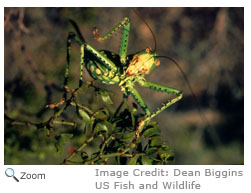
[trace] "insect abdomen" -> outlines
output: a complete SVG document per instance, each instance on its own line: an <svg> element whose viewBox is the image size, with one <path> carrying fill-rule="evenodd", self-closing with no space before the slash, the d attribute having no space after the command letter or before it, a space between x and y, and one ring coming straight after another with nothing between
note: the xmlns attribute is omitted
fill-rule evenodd
<svg viewBox="0 0 251 193"><path fill-rule="evenodd" d="M105 84L118 84L120 81L120 79L118 75L117 74L113 74L112 71L105 71L102 69L97 66L99 66L103 64L99 64L95 61L90 60L88 61L86 66L89 73L92 78Z"/></svg>

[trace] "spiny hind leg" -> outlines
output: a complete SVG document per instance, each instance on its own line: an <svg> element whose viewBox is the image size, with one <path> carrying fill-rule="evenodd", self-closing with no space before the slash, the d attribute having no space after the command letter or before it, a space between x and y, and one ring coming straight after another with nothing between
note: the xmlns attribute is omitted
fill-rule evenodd
<svg viewBox="0 0 251 193"><path fill-rule="evenodd" d="M164 86L157 84L145 81L138 81L139 85L153 90L158 91L164 92L168 94L172 94L176 95L176 97L170 100L166 103L164 103L162 107L156 110L155 112L151 113L150 112L146 112L146 117L142 120L139 123L136 129L136 137L138 138L146 123L148 122L154 117L163 111L170 106L178 101L182 98L182 92L178 90Z"/></svg>
<svg viewBox="0 0 251 193"><path fill-rule="evenodd" d="M120 29L122 27L126 28L129 32L130 26L130 21L128 17L123 18L115 27L114 27L110 30L102 37L100 37L98 28L95 27L93 31L93 34L96 40L100 42L102 42L113 35L114 35L114 33Z"/></svg>
<svg viewBox="0 0 251 193"><path fill-rule="evenodd" d="M176 95L176 97L170 100L169 99L167 103L163 103L163 105L162 107L158 109L154 112L147 116L151 117L149 118L151 119L163 111L170 106L178 101L182 98L183 94L182 92L176 89L165 86L160 85L155 83L144 81L138 81L139 85L144 87L147 88L157 91L164 92L164 93Z"/></svg>
<svg viewBox="0 0 251 193"><path fill-rule="evenodd" d="M109 31L102 37L100 37L98 29L96 27L93 31L93 34L96 40L100 42L102 42L107 39L107 38L111 36L122 27L122 38L120 48L120 60L122 64L126 64L126 60L128 44L129 36L130 26L130 22L129 18L125 17L124 19L113 28Z"/></svg>

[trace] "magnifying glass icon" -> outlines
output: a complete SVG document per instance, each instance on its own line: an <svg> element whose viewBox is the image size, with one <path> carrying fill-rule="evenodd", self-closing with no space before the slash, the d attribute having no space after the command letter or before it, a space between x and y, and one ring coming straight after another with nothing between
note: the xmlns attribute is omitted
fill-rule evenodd
<svg viewBox="0 0 251 193"><path fill-rule="evenodd" d="M14 175L14 170L11 168L7 168L5 171L5 175L8 177L13 177L18 183L19 181Z"/></svg>

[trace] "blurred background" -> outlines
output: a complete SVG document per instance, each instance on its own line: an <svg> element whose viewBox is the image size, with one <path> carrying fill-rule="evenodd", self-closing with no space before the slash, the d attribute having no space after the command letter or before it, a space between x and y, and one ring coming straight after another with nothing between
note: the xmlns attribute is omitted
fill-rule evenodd
<svg viewBox="0 0 251 193"><path fill-rule="evenodd" d="M175 158L174 164L244 164L244 8L135 8L136 12L143 18L151 28L157 40L156 44L159 55L171 57L177 61L187 76L198 102L196 102L188 85L178 68L169 60L161 58L161 65L145 77L149 81L175 88L184 92L183 99L154 118L159 124L163 138L174 152ZM93 27L97 27L102 35L112 28L126 16L131 19L131 26L128 50L128 54L132 54L147 47L154 47L154 39L148 27L131 8L5 8L4 60L5 98L5 115L15 120L38 122L46 121L51 116L53 111L44 108L46 104L55 103L62 97L63 91L64 70L66 59L66 42L68 33L73 30L68 21L69 17L76 21L87 42L96 48L107 50L119 53L121 33L119 32L108 40L102 43L95 41L92 34ZM52 138L41 132L30 126L11 125L6 118L5 123L5 164L60 164L66 155L67 149L62 156L56 153ZM135 86L152 112L166 100L166 95L161 93ZM70 71L70 84L72 88L78 87L79 71L79 46L75 44L72 47L72 63ZM121 89L116 85L103 85L99 86L112 90L115 94L112 98L114 104L110 109L116 109L122 98ZM92 104L92 92L83 97L83 102ZM84 80L92 80L86 71ZM65 119L71 119L71 115L65 115ZM132 103L133 99L129 97L128 104ZM65 130L70 128L65 126Z"/></svg>

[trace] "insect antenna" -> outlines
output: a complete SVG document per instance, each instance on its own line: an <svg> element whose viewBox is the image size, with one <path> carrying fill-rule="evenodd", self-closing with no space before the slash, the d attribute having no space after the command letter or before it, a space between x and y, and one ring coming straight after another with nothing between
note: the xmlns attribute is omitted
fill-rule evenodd
<svg viewBox="0 0 251 193"><path fill-rule="evenodd" d="M198 99L194 93L194 92L190 83L190 82L187 77L185 73L181 67L173 58L166 56L156 56L156 58L165 58L169 60L174 63L181 73L188 86L191 93L196 106L200 115L202 121L205 123L206 127L210 127L210 125L207 119L203 113L202 112Z"/></svg>
<svg viewBox="0 0 251 193"><path fill-rule="evenodd" d="M77 24L74 20L70 19L69 20L69 21L72 25L76 31L77 35L78 35L82 42L86 42Z"/></svg>
<svg viewBox="0 0 251 193"><path fill-rule="evenodd" d="M157 47L157 43L156 38L151 28L141 15L134 9L133 8L134 13L140 18L147 27L151 33L154 40L154 51L156 51Z"/></svg>

